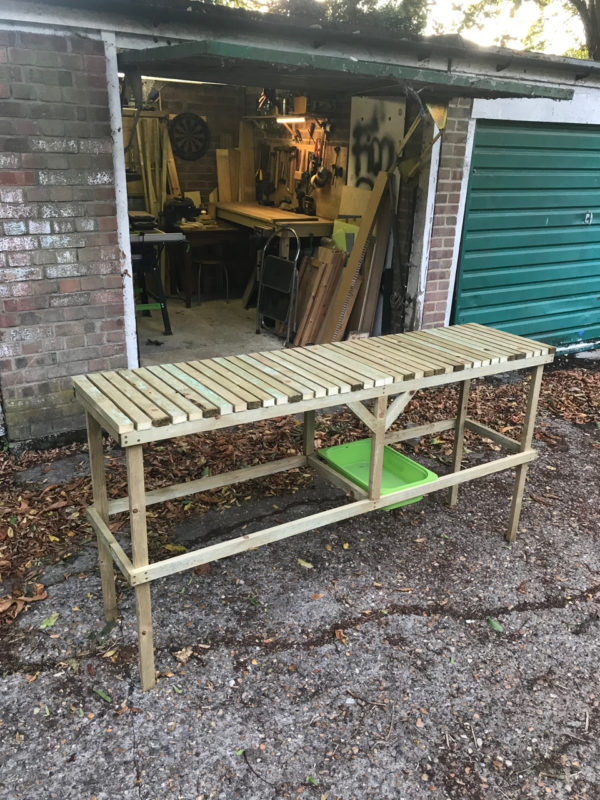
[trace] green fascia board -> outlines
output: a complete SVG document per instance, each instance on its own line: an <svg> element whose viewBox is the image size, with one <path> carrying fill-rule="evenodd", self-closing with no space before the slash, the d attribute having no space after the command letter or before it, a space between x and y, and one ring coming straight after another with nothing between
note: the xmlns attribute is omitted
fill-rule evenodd
<svg viewBox="0 0 600 800"><path fill-rule="evenodd" d="M288 50L227 41L203 40L202 41L131 51L119 54L118 61L121 69L143 65L159 65L164 62L209 56L262 62L377 78L389 78L401 81L412 81L452 88L474 91L496 92L511 96L548 98L558 100L570 100L573 96L573 90L569 88L484 76L462 74L440 70L376 61Z"/></svg>

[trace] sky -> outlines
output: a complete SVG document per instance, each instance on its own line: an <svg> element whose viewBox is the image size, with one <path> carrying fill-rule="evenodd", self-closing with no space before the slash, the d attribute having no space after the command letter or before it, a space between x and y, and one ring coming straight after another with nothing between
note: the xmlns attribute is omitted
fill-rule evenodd
<svg viewBox="0 0 600 800"><path fill-rule="evenodd" d="M499 38L504 35L506 38L503 44L516 49L522 49L522 40L539 13L535 3L524 1L520 9L512 16L509 1L499 18L487 21L482 30L466 30L462 32L463 37L470 39L483 46L491 46L500 44ZM556 0L547 8L543 39L547 40L543 52L562 55L570 48L575 47L584 39L582 25L578 19L570 17L559 0ZM461 15L455 9L457 5L467 5L456 0L433 0L426 33L431 34L440 32L439 27L445 32L455 32Z"/></svg>

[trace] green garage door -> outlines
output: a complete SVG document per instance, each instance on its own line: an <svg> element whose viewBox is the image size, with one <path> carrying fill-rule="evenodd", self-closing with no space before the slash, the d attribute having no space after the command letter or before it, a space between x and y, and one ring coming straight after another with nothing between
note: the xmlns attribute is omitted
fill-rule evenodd
<svg viewBox="0 0 600 800"><path fill-rule="evenodd" d="M600 127L494 122L477 123L466 207L457 286L454 302L454 323L478 322L554 344L566 344L600 337Z"/></svg>

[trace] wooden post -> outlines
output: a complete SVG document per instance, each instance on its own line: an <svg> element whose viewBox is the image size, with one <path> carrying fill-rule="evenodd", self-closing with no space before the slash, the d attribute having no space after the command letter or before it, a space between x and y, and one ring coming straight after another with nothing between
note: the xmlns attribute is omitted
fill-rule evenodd
<svg viewBox="0 0 600 800"><path fill-rule="evenodd" d="M375 419L375 423L371 440L371 451L369 481L369 499L378 499L381 495L381 488L382 474L385 440L385 427L387 408L387 396L383 396L375 399L373 409L373 415Z"/></svg>
<svg viewBox="0 0 600 800"><path fill-rule="evenodd" d="M314 441L315 427L315 410L304 412L303 444L304 454L307 456L313 455L315 451Z"/></svg>
<svg viewBox="0 0 600 800"><path fill-rule="evenodd" d="M148 557L143 455L142 445L134 445L126 449L131 537L132 545L132 560L134 568L148 565ZM152 688L156 682L154 662L152 620L150 583L135 587L139 648L139 662L143 691Z"/></svg>
<svg viewBox="0 0 600 800"><path fill-rule="evenodd" d="M531 378L520 445L520 451L523 452L531 447L535 425L538 402L544 366L543 364L532 368L531 373ZM514 542L517 534L528 467L528 464L522 464L516 468L516 475L511 504L508 529L505 539L509 542Z"/></svg>
<svg viewBox="0 0 600 800"><path fill-rule="evenodd" d="M87 431L94 504L95 509L104 523L108 525L109 517L109 508L106 485L102 435L102 430L97 420L86 412ZM117 607L115 577L111 552L101 538L97 538L105 618L107 621L117 619Z"/></svg>
<svg viewBox="0 0 600 800"><path fill-rule="evenodd" d="M458 409L455 426L455 435L453 456L452 471L455 472L460 471L463 453L464 443L464 433L471 380L466 380L461 383L459 395ZM449 489L448 496L448 505L451 507L457 503L458 495L458 485L454 485Z"/></svg>

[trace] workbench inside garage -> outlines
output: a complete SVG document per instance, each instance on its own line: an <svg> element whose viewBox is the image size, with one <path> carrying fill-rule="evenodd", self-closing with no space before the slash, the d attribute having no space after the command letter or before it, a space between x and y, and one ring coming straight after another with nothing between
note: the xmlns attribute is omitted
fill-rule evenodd
<svg viewBox="0 0 600 800"><path fill-rule="evenodd" d="M126 370L109 371L73 378L75 394L86 411L94 503L86 512L98 539L105 613L107 619L115 619L117 612L113 560L135 592L142 685L146 690L155 684L150 583L157 579L342 520L440 490L448 490L449 505L456 504L459 484L508 469L516 469L507 536L511 542L516 536L528 464L537 456L532 444L543 366L553 360L554 347L476 324L463 325L313 346ZM344 490L355 500L327 510L150 564L148 556L146 506L279 472L308 466ZM145 492L143 444L234 426L240 426L260 420L297 413L304 414L303 454L224 473ZM346 404L371 431L369 478L366 490L319 459L314 440L316 410ZM519 442L466 416L471 379L523 369L531 372L522 436ZM451 472L433 480L382 494L384 446L448 429L455 432ZM394 431L389 431L416 391L454 383L461 385L456 416ZM108 502L101 430L105 430L126 450L128 495ZM511 454L462 470L464 429L494 441ZM109 516L129 510L132 549L128 554L110 532Z"/></svg>
<svg viewBox="0 0 600 800"><path fill-rule="evenodd" d="M216 213L218 218L254 229L261 229L267 232L272 232L285 227L292 227L300 238L310 236L320 237L325 236L331 236L333 229L333 220L317 216L311 216L286 210L272 206L266 206L250 202L217 202L216 207Z"/></svg>

